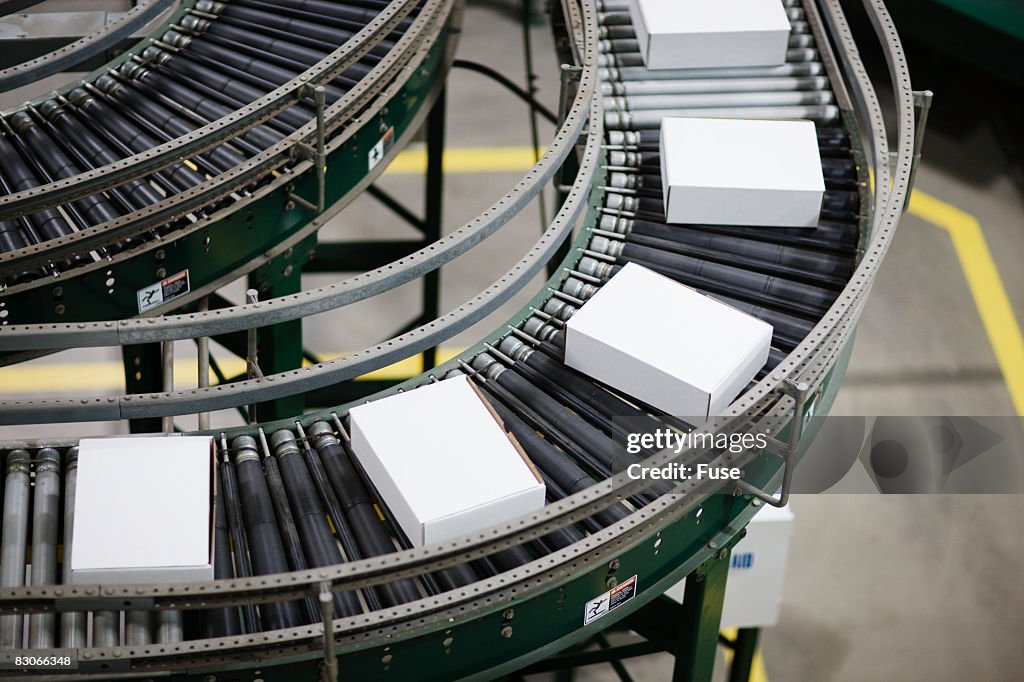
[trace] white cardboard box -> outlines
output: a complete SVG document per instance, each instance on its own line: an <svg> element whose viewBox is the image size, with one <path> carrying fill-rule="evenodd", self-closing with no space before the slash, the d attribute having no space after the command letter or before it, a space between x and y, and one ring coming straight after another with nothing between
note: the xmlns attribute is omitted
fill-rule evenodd
<svg viewBox="0 0 1024 682"><path fill-rule="evenodd" d="M648 69L669 69L780 65L785 63L791 26L781 0L630 0L630 14L642 56Z"/></svg>
<svg viewBox="0 0 1024 682"><path fill-rule="evenodd" d="M449 539L540 509L545 504L545 486L529 459L499 423L488 404L464 375L351 408L350 415L352 449L415 547Z"/></svg>
<svg viewBox="0 0 1024 682"><path fill-rule="evenodd" d="M660 150L664 206L668 223L786 227L815 227L818 223L825 187L814 124L810 121L795 121L695 118L666 118L662 120Z"/></svg>
<svg viewBox="0 0 1024 682"><path fill-rule="evenodd" d="M772 326L637 264L629 263L611 278L565 324L565 364L668 413L683 418L706 418L719 413L738 395L767 360L772 332Z"/></svg>
<svg viewBox="0 0 1024 682"><path fill-rule="evenodd" d="M786 565L794 516L788 507L778 508L766 506L747 525L747 535L736 544L731 553L722 618L722 627L732 628L767 627L777 623L782 599ZM685 579L667 590L665 595L682 604L685 589Z"/></svg>
<svg viewBox="0 0 1024 682"><path fill-rule="evenodd" d="M167 436L89 439L80 441L76 489L71 576L71 584L148 583L213 580L212 530L215 489L213 440L208 437Z"/></svg>

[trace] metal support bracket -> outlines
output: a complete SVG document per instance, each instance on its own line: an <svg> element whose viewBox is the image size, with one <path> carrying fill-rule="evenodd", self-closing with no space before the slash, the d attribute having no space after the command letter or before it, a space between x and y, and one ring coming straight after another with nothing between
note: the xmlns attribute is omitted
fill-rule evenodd
<svg viewBox="0 0 1024 682"><path fill-rule="evenodd" d="M915 134L908 187L912 192L919 163L921 159L925 132L930 109L932 105L933 93L929 90L913 91L913 96L915 120ZM908 208L911 201L905 201L903 208L904 213Z"/></svg>
<svg viewBox="0 0 1024 682"><path fill-rule="evenodd" d="M934 94L929 90L912 91L915 122L915 131L908 187L912 189L919 163L922 157L923 144L926 126ZM892 150L889 154L889 168L891 172L895 172L898 153ZM903 207L904 213L908 209L910 201L906 201Z"/></svg>
<svg viewBox="0 0 1024 682"><path fill-rule="evenodd" d="M293 148L295 156L312 162L315 166L317 185L317 198L315 204L299 196L293 192L289 192L288 199L318 214L324 213L326 206L326 189L325 185L326 165L326 123L325 119L326 99L326 88L322 85L307 84L298 90L301 97L311 96L315 101L316 124L316 136L314 145L301 141L296 142Z"/></svg>
<svg viewBox="0 0 1024 682"><path fill-rule="evenodd" d="M789 426L788 441L784 442L767 436L768 445L779 452L783 459L783 480L778 499L744 480L737 481L737 486L742 493L750 494L765 503L777 507L784 507L788 502L794 469L805 424L808 404L813 393L813 386L807 382L786 378L780 386L779 391L794 400L794 411Z"/></svg>
<svg viewBox="0 0 1024 682"><path fill-rule="evenodd" d="M560 89L557 116L558 127L563 124L569 108L576 95L583 71L582 67L574 65L562 64L560 68ZM554 177L559 197L558 206L564 205L579 169L579 160L576 152L572 150ZM557 271L558 265L569 252L570 240L566 241L549 263L547 275L552 276ZM586 139L581 133L578 143L583 144Z"/></svg>
<svg viewBox="0 0 1024 682"><path fill-rule="evenodd" d="M321 678L324 682L337 682L339 672L333 633L334 609L333 593L329 590L330 584L324 581L320 587L318 598L323 627L323 647L324 665Z"/></svg>

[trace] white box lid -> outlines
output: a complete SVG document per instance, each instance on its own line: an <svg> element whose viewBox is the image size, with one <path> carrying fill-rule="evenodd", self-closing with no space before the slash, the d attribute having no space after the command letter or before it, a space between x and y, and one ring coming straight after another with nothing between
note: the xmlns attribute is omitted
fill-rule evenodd
<svg viewBox="0 0 1024 682"><path fill-rule="evenodd" d="M146 437L83 439L79 446L72 558L72 572L209 566L211 562L212 451L210 437ZM147 582L148 572L139 572L140 581Z"/></svg>
<svg viewBox="0 0 1024 682"><path fill-rule="evenodd" d="M662 120L664 186L666 191L672 186L808 191L823 192L825 188L814 122L808 121L668 117Z"/></svg>
<svg viewBox="0 0 1024 682"><path fill-rule="evenodd" d="M735 33L761 31L790 31L790 24L784 6L780 0L683 0L636 0L642 18L649 32L658 34Z"/></svg>
<svg viewBox="0 0 1024 682"><path fill-rule="evenodd" d="M771 325L638 264L629 262L594 294L566 323L570 334L585 334L641 361L656 362L657 369L712 395L724 383L729 381L732 373L772 331Z"/></svg>
<svg viewBox="0 0 1024 682"><path fill-rule="evenodd" d="M350 411L353 450L414 543L435 541L492 525L503 520L486 513L474 518L455 518L474 510L484 510L504 500L515 516L544 505L544 487L525 455L512 442L467 377L456 377L354 407ZM420 526L421 537L415 537L412 526ZM525 504L516 497L524 495L533 501Z"/></svg>

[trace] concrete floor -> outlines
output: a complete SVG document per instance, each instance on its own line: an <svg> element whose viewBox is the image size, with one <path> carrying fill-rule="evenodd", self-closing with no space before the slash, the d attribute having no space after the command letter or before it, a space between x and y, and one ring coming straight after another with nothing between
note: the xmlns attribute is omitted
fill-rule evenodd
<svg viewBox="0 0 1024 682"><path fill-rule="evenodd" d="M800 496L792 502L796 523L780 623L763 634L763 657L769 680L1022 680L1024 612L1020 578L1024 573L1024 536L1018 528L1024 504L1021 496L820 496ZM834 414L920 414L1013 415L1015 407L948 233L910 214L902 222L859 327L852 362ZM1024 240L1022 199L991 132L983 127L968 136L951 136L931 127L916 187L977 217L1018 320L1024 320ZM525 106L479 75L456 71L450 84L449 148L523 146L529 143ZM413 315L420 291L415 283L377 300L305 321L306 344L320 354L359 349L384 338ZM526 211L493 238L443 271L442 311L456 307L490 284L524 253L540 231L535 209ZM485 62L518 79L523 75L520 39L511 1L493 0L468 7L459 57ZM446 227L452 229L474 216L512 186L521 172L451 174L446 184ZM324 231L331 238L374 238L407 230L369 197L359 199ZM33 364L41 378L48 366L65 378L84 364L102 368L101 389L71 391L75 394L118 392L114 352L94 350L58 354ZM541 100L557 102L557 68L547 28L533 32ZM467 345L500 323L541 285L537 280L495 316L451 341L454 347ZM668 680L672 661L662 654L626 663L636 680ZM388 174L381 186L416 206L423 194L416 176ZM0 391L10 396L30 394L22 376L0 368ZM121 430L116 424L61 427L61 433L80 434ZM611 668L594 666L579 677L586 680L615 680ZM0 428L0 438L26 435L26 429ZM308 277L305 286L319 286L331 278ZM934 116L942 117L942 92L938 92ZM188 358L188 344L179 344L179 357ZM552 128L542 124L541 139L550 138ZM219 423L235 423L235 415L220 416Z"/></svg>

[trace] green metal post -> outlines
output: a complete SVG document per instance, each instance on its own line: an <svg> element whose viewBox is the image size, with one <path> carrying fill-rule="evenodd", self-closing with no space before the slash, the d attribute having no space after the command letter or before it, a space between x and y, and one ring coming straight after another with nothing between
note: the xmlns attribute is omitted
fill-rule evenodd
<svg viewBox="0 0 1024 682"><path fill-rule="evenodd" d="M315 242L315 238L309 238L249 275L249 286L258 291L260 300L296 294L302 290L301 279L301 268ZM303 364L302 320L295 320L266 327L259 330L257 338L260 369L266 375L297 369ZM256 409L259 421L276 420L303 413L305 397L300 394L258 404Z"/></svg>
<svg viewBox="0 0 1024 682"><path fill-rule="evenodd" d="M749 682L754 656L757 650L760 632L760 628L739 628L733 647L734 655L729 671L729 682Z"/></svg>
<svg viewBox="0 0 1024 682"><path fill-rule="evenodd" d="M446 87L439 94L427 119L427 157L424 232L423 236L426 243L431 243L440 239L442 230L444 181L443 156L445 144L446 112ZM440 268L423 276L422 324L438 318L440 306ZM423 352L423 371L431 369L436 365L436 347Z"/></svg>
<svg viewBox="0 0 1024 682"><path fill-rule="evenodd" d="M122 352L125 376L125 389L127 394L151 393L163 391L163 378L161 344L154 344L127 345L122 348ZM162 423L161 417L130 420L129 425L130 433L156 433L161 431Z"/></svg>
<svg viewBox="0 0 1024 682"><path fill-rule="evenodd" d="M687 577L684 598L681 613L681 627L676 646L673 682L707 682L711 680L715 662L722 611L728 572L730 549L724 548Z"/></svg>

